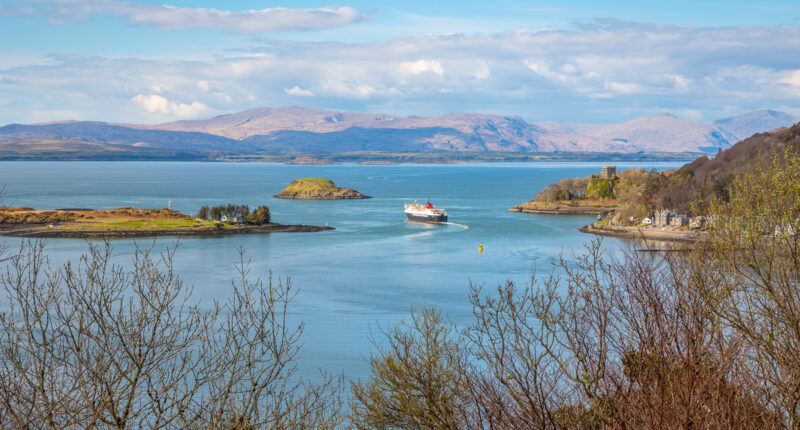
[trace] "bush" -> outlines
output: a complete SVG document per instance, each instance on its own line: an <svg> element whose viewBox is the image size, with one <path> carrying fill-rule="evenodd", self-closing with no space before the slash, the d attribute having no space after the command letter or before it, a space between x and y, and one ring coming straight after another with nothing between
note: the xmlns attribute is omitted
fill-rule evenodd
<svg viewBox="0 0 800 430"><path fill-rule="evenodd" d="M263 205L258 207L252 212L247 216L248 223L255 225L262 225L270 223L271 219L270 211L268 207Z"/></svg>

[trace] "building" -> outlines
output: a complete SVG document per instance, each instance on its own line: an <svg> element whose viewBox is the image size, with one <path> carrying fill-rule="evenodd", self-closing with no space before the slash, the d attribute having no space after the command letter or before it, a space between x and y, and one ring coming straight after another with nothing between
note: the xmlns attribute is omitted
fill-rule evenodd
<svg viewBox="0 0 800 430"><path fill-rule="evenodd" d="M601 170L601 177L607 179L611 179L615 177L616 177L616 166L603 166Z"/></svg>
<svg viewBox="0 0 800 430"><path fill-rule="evenodd" d="M246 220L244 215L239 211L233 211L227 212L227 211L222 213L220 217L220 221L231 224L246 224Z"/></svg>
<svg viewBox="0 0 800 430"><path fill-rule="evenodd" d="M676 214L673 211L666 210L655 211L655 214L653 222L655 226L669 226L672 219Z"/></svg>
<svg viewBox="0 0 800 430"><path fill-rule="evenodd" d="M670 221L669 225L675 227L680 227L687 226L689 223L689 218L684 215L674 215L670 220Z"/></svg>
<svg viewBox="0 0 800 430"><path fill-rule="evenodd" d="M706 218L702 216L698 216L690 219L689 223L689 227L693 229L701 229L705 227L706 223Z"/></svg>

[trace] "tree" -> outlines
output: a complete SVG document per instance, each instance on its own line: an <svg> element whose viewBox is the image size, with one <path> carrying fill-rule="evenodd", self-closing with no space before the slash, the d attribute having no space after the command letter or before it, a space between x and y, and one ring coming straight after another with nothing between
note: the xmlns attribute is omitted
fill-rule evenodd
<svg viewBox="0 0 800 430"><path fill-rule="evenodd" d="M713 198L698 210L709 216L711 228L707 238L699 242L692 256L694 266L714 275L717 282L704 286L709 308L714 309L726 328L742 336L745 350L742 366L750 388L765 402L786 428L797 428L800 424L800 357L797 353L800 342L800 160L796 146L775 157L763 167L760 161L756 170L732 177L727 195Z"/></svg>
<svg viewBox="0 0 800 430"><path fill-rule="evenodd" d="M270 209L266 206L263 205L258 207L252 212L247 216L248 223L256 225L262 225L270 223L271 220Z"/></svg>
<svg viewBox="0 0 800 430"><path fill-rule="evenodd" d="M221 218L222 214L226 212L231 213L237 212L241 213L245 217L247 217L249 213L249 206L245 205L236 205L229 203L228 204L211 207L208 211L209 215L212 220L218 220Z"/></svg>
<svg viewBox="0 0 800 430"><path fill-rule="evenodd" d="M468 391L468 378L465 373L466 363L466 351L452 323L444 318L440 311L430 308L412 311L410 322L402 322L385 333L388 346L376 346L376 351L370 359L372 375L368 381L359 381L351 384L351 419L353 427L363 429L404 429L408 428L449 429L469 428L470 405Z"/></svg>
<svg viewBox="0 0 800 430"><path fill-rule="evenodd" d="M209 207L207 206L202 206L196 215L196 218L203 220L205 220L209 218Z"/></svg>
<svg viewBox="0 0 800 430"><path fill-rule="evenodd" d="M41 242L25 241L0 280L11 305L0 319L0 428L333 428L341 424L339 381L329 378L320 384L310 384L294 376L302 325L292 327L284 318L294 291L288 279L274 283L271 274L266 282L249 280L249 263L241 252L239 280L231 283L232 299L204 307L193 301L190 288L182 283L171 266L175 248L157 256L151 249L137 250L129 270L111 263L111 245L90 244L89 253L76 262L51 270Z"/></svg>
<svg viewBox="0 0 800 430"><path fill-rule="evenodd" d="M223 211L223 207L219 206L215 206L215 207L210 208L209 213L210 218L213 220L219 220L221 216Z"/></svg>
<svg viewBox="0 0 800 430"><path fill-rule="evenodd" d="M0 243L0 262L6 261L5 260L9 257L5 257L6 254L8 250L8 246L4 243ZM6 185L0 186L0 203L2 203L2 201L6 193L6 186L4 186Z"/></svg>

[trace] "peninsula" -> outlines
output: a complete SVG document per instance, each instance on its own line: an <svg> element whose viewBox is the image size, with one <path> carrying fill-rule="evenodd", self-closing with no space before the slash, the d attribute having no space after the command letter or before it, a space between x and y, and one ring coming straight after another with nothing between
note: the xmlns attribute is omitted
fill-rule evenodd
<svg viewBox="0 0 800 430"><path fill-rule="evenodd" d="M285 225L269 222L253 224L238 220L220 220L197 218L171 209L140 209L129 207L106 210L79 209L36 210L28 207L0 207L0 234L12 236L54 238L117 238L171 236L211 236L281 232L313 232L333 229L329 227L305 225Z"/></svg>
<svg viewBox="0 0 800 430"><path fill-rule="evenodd" d="M617 173L615 166L604 166L600 172L584 178L565 179L547 186L530 201L508 209L512 211L541 214L573 214L598 215L597 222L579 228L581 232L627 238L643 238L663 240L692 241L702 236L707 227L707 221L702 212L702 203L718 199L724 201L730 199L730 187L733 176L746 172L753 172L765 166L765 160L773 159L787 150L796 151L800 145L800 122L791 127L754 135L717 154L714 158L701 157L679 168L658 172L654 170L630 169Z"/></svg>
<svg viewBox="0 0 800 430"><path fill-rule="evenodd" d="M365 199L372 198L350 188L337 187L334 182L326 178L299 178L290 183L291 184L274 197L278 198L306 200L332 200L355 199Z"/></svg>

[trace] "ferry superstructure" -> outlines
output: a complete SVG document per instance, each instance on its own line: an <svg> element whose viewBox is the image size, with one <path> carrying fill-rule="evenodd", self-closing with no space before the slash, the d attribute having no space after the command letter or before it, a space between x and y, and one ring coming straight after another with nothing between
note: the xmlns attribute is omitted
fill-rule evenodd
<svg viewBox="0 0 800 430"><path fill-rule="evenodd" d="M447 222L448 217L445 210L441 208L435 208L429 201L424 205L418 204L416 200L413 204L406 204L404 212L409 220L418 222L439 223Z"/></svg>

